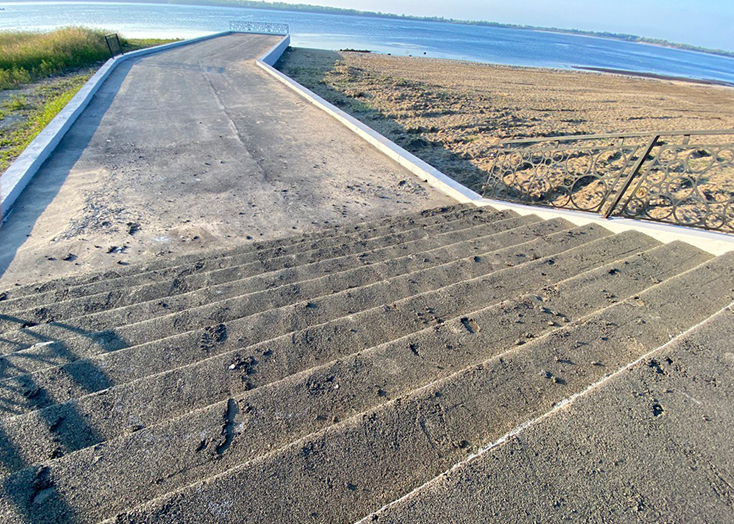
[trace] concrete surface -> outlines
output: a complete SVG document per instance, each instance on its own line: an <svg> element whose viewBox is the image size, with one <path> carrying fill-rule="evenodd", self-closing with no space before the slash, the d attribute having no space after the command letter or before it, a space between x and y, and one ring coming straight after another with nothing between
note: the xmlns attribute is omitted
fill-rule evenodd
<svg viewBox="0 0 734 524"><path fill-rule="evenodd" d="M691 350L686 364L650 357L669 349L670 341L729 306L734 298L734 252L716 257L681 242L667 244L635 231L614 234L604 228L468 206L451 206L318 233L250 245L150 264L42 283L0 292L0 521L11 523L100 522L291 522L348 523L396 518L403 522L468 522L533 520L612 520L675 521L677 504L686 500L685 517L725 515L730 474L727 360ZM678 383L639 386L629 395L615 393L568 419L561 419L570 400L591 399L635 363L648 362L653 377L676 374L693 385L682 392L704 405L718 394L717 409L705 414L718 438L688 429L699 412L678 395ZM691 480L677 463L665 468L665 432L651 434L648 419L659 422L675 415L684 421L674 442L697 438ZM430 491L461 469L511 445L508 434L533 439L534 450L519 461L512 451L465 486L449 484L432 499ZM579 443L553 445L565 426ZM428 501L414 512L398 513L404 504L423 500ZM641 424L625 425L626 416L639 407ZM540 438L530 434L547 423L550 429ZM720 337L723 349L731 338L723 330ZM705 496L686 501L690 489Z"/></svg>
<svg viewBox="0 0 734 524"><path fill-rule="evenodd" d="M443 522L462 523L523 521L532 522L651 522L728 523L734 521L734 493L731 402L734 395L734 314L729 307L710 320L569 407L414 494L364 520L388 523Z"/></svg>
<svg viewBox="0 0 734 524"><path fill-rule="evenodd" d="M258 61L258 65L270 75L291 89L310 103L324 111L375 148L394 160L418 177L440 192L447 195L458 202L464 203L477 202L481 200L481 196L475 192L449 177L352 116L279 71L273 66L282 55L287 46L280 44L266 54Z"/></svg>
<svg viewBox="0 0 734 524"><path fill-rule="evenodd" d="M520 346L509 347L503 340L503 351L480 364L473 365L407 393L391 386L413 370L422 358L449 369L446 360L466 349L466 345L486 346L493 337L482 329L487 317L470 316L446 329L454 335L437 342L435 357L424 355L418 342L419 357L402 343L403 366L396 355L369 364L364 353L355 355L354 361L336 362L326 370L314 370L302 388L288 387L289 395L300 397L297 409L281 407L292 416L282 422L295 425L300 414L313 420L320 414L330 414L347 399L366 395L352 390L354 383L343 370L351 370L380 397L379 388L387 401L378 408L358 413L290 443L181 489L158 498L116 517L115 523L188 522L214 522L220 519L232 523L353 522L446 470L483 443L492 442L522 422L540 416L555 405L652 350L731 303L734 296L721 282L731 282L731 257L725 255L614 304ZM549 454L541 444L526 455L511 454L498 468L503 480L489 488L490 495L504 495L508 509L496 517L478 510L463 522L542 522L550 519L553 510L524 499L531 485L543 501L551 472L537 471L553 457L557 465L558 491L563 492L563 478L573 479L579 492L596 483L596 470L611 467L591 461L586 470L576 467L574 455L562 447ZM276 426L282 419L260 413L259 405L235 400L229 405L234 406L233 427L247 440L250 427L263 419ZM453 515L461 516L467 508L457 503L449 514L447 501L439 497L434 501L440 515L418 510L407 523L455 522ZM571 432L595 450L594 443L605 441L605 432L624 428L593 424L593 416L574 418L581 423L592 421L582 432ZM615 522L606 504L597 504L577 521ZM598 497L625 498L629 492L621 482L612 489L599 489ZM647 462L644 449L628 467L645 479ZM608 439L623 450L608 459L624 460L624 450L635 447L635 440ZM675 506L669 505L650 522L676 522ZM629 406L611 397L610 411L624 413ZM677 498L687 497L685 475L681 475ZM309 410L324 395L328 408ZM717 448L704 441L701 447L715 455ZM534 469L533 451L545 455ZM631 431L631 438L645 439L644 431ZM467 498L478 497L478 490L469 488ZM728 476L727 461L721 462L725 480ZM695 496L690 507L706 504ZM679 308L681 302L693 306L692 311ZM649 500L657 500L657 492L648 491ZM481 485L483 478L476 476L474 485ZM651 415L657 409L649 398ZM596 491L586 499L595 502Z"/></svg>
<svg viewBox="0 0 734 524"><path fill-rule="evenodd" d="M11 210L16 200L77 119L82 113L111 72L123 62L139 57L229 34L227 32L208 35L192 39L165 44L151 48L144 48L111 58L93 75L66 105L27 147L17 159L0 176L0 219L4 219Z"/></svg>
<svg viewBox="0 0 734 524"><path fill-rule="evenodd" d="M255 59L279 41L280 37L235 34L129 61L115 70L19 199L0 231L0 287L155 258L273 238L287 234L311 231L335 222L372 218L454 202L433 190L255 66Z"/></svg>

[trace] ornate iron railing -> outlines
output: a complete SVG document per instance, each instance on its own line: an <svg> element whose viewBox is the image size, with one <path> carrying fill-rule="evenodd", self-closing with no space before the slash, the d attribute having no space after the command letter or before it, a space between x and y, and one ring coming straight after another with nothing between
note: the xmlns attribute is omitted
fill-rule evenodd
<svg viewBox="0 0 734 524"><path fill-rule="evenodd" d="M493 157L482 196L522 203L599 213L605 217L622 216L734 233L734 130L719 130L572 136L507 141L490 153Z"/></svg>
<svg viewBox="0 0 734 524"><path fill-rule="evenodd" d="M248 33L258 34L289 35L289 25L285 24L251 21L244 21L232 20L230 23L230 31Z"/></svg>

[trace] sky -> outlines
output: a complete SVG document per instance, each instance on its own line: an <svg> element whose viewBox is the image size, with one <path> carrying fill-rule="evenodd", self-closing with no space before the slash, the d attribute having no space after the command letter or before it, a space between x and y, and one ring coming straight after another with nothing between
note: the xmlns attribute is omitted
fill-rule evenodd
<svg viewBox="0 0 734 524"><path fill-rule="evenodd" d="M717 48L734 51L734 0L458 0L450 3L445 0L280 0L289 3L300 3L423 16L439 16L449 18L472 20L485 20L504 23L626 33L712 48Z"/></svg>

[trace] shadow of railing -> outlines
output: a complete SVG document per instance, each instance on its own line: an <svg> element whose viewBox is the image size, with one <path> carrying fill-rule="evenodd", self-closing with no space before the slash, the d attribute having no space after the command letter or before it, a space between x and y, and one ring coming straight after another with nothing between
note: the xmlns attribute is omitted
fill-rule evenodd
<svg viewBox="0 0 734 524"><path fill-rule="evenodd" d="M14 366L8 359L18 355L23 359L47 361L53 365L59 365L58 359L65 362L61 368L71 384L87 394L101 391L114 385L105 372L90 359L81 358L68 348L64 342L25 330L54 355L23 354L22 350L1 355L3 378L0 382L0 462L3 480L0 495L13 503L15 515L25 522L39 522L62 517L64 522L76 522L80 520L62 493L55 489L58 474L52 465L46 465L36 456L28 456L30 447L17 439L24 440L25 430L14 423L8 426L14 415L25 415L34 417L24 424L40 426L41 433L46 432L48 448L43 450L46 460L54 459L101 443L106 439L87 419L74 400L63 400L58 404L53 393L46 390L32 372L7 377L6 372ZM54 326L62 328L71 334L85 336L103 349L115 350L126 345L122 339L115 337L114 347L109 347L111 331L90 332L68 324L53 322ZM22 326L23 319L3 315ZM34 347L26 344L25 350Z"/></svg>

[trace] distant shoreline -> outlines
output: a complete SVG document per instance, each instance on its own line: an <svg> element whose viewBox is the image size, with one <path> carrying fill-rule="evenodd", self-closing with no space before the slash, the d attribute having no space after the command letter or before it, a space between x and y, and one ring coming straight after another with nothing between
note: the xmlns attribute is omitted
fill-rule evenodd
<svg viewBox="0 0 734 524"><path fill-rule="evenodd" d="M626 76L649 78L653 79L662 80L676 81L696 84L713 85L727 87L734 87L734 83L724 81L693 78L658 74L653 73L607 68L572 66L573 70L596 72L610 74L616 74Z"/></svg>
<svg viewBox="0 0 734 524"><path fill-rule="evenodd" d="M269 2L257 0L114 0L115 3L128 3L197 5L227 7L240 7L252 9L270 10L351 16L444 23L462 25L538 31L601 38L612 40L653 45L669 48L703 53L730 58L734 58L734 51L707 48L693 45L634 35L621 33L600 32L583 30L501 23L488 21L459 20L440 17L426 17L367 11L352 9L312 5L308 4L289 4L282 2ZM110 3L104 0L81 0L82 3ZM45 0L13 0L20 3L29 3Z"/></svg>

